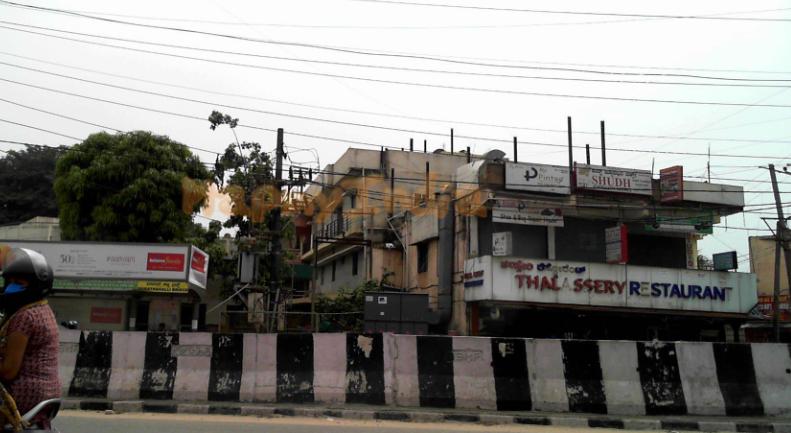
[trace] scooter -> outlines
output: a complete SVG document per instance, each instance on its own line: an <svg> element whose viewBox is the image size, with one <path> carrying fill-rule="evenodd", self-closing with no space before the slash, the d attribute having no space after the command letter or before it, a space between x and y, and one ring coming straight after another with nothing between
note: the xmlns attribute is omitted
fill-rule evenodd
<svg viewBox="0 0 791 433"><path fill-rule="evenodd" d="M61 407L62 399L57 398L45 400L39 403L34 407L22 416L23 425L29 425L29 427L24 428L22 432L53 433L60 433L51 424L52 420L56 417ZM3 433L14 431L12 425L6 425L2 430Z"/></svg>

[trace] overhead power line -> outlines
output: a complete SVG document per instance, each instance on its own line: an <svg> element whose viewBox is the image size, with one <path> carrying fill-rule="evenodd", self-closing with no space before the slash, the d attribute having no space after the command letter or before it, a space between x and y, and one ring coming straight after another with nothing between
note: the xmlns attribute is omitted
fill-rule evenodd
<svg viewBox="0 0 791 433"><path fill-rule="evenodd" d="M791 19L783 18L739 17L730 17L702 15L658 14L632 13L607 12L561 10L533 9L507 8L499 7L468 5L447 4L441 3L424 3L399 0L355 0L361 2L427 7L463 9L481 11L512 12L540 14L571 15L635 18L673 19L692 20L738 21L775 22L783 23L791 22Z"/></svg>
<svg viewBox="0 0 791 433"><path fill-rule="evenodd" d="M457 25L338 25L316 24L277 23L269 22L244 22L171 17L135 15L79 10L73 12L95 15L148 20L152 21L175 22L237 26L256 26L280 28L338 29L343 30L353 29L358 30L411 30L464 29L505 28L514 28L580 25L621 23L648 20L657 20L651 18L639 19L586 21L572 22L505 24ZM704 16L722 16L772 12L789 10L789 8L768 9L726 12L711 14L707 14Z"/></svg>
<svg viewBox="0 0 791 433"><path fill-rule="evenodd" d="M163 30L257 43L304 48L358 55L409 59L498 68L550 70L572 72L612 75L639 76L658 76L692 78L733 81L789 82L790 80L762 79L725 77L720 77L690 74L633 72L623 71L608 71L573 68L567 68L482 62L476 62L445 57L414 53L402 53L351 47L334 46L302 42L255 38L239 35L212 32L176 27L140 23L83 14L67 10L20 4L4 0L0 0L0 5L5 4L27 8L40 11L57 13L95 20L138 27ZM20 24L6 21L1 21L7 24Z"/></svg>
<svg viewBox="0 0 791 433"><path fill-rule="evenodd" d="M31 26L4 21L0 21L3 23L83 36L132 43L228 55L235 55L248 57L337 66L406 72L470 76L478 77L558 81L588 82L606 84L663 85L738 88L791 88L791 81L781 84L757 84L737 82L706 82L612 79L527 75L506 74L485 72L479 72L439 69L419 68L334 61L271 55L224 50L164 43L143 41L125 38L118 38L80 32L65 31L37 26ZM30 32L46 36L52 36L36 32Z"/></svg>
<svg viewBox="0 0 791 433"><path fill-rule="evenodd" d="M2 122L26 128L40 131L70 139L81 141L83 139L69 135L57 132L51 130L38 127L27 124L21 123L0 118L0 122Z"/></svg>
<svg viewBox="0 0 791 433"><path fill-rule="evenodd" d="M263 110L253 108L236 106L212 101L206 101L155 92L141 90L87 80L77 79L81 81L146 94L201 104L209 106L216 106L270 115L351 126L399 132L446 137L446 133L399 128L355 122L351 122ZM150 108L81 94L4 78L0 77L0 81L51 92L101 102L165 114L174 115L185 118L199 119L205 122L205 118ZM738 154L713 154L698 152L687 152L635 149L608 147L612 151L699 156L710 156L740 158L767 159L781 159L777 156L765 156ZM511 143L513 140L488 137L461 135L455 135L459 138L500 143ZM533 141L522 141L523 144L568 148L562 144L537 142ZM383 146L373 143L353 142L352 143L378 147L399 148L394 146ZM299 134L304 137L319 138L323 137L307 134ZM585 146L573 146L577 148L585 148ZM348 140L333 140L348 142Z"/></svg>
<svg viewBox="0 0 791 433"><path fill-rule="evenodd" d="M63 39L95 45L104 46L120 49L192 60L266 70L332 78L348 79L366 82L411 86L415 87L490 93L575 99L602 100L624 102L636 102L693 105L712 106L727 106L773 108L791 108L791 105L775 104L759 104L732 102L660 99L603 96L597 95L586 95L534 92L506 89L500 89L449 85L381 79L365 77L308 71L292 69L223 61L202 58L120 46L91 41L86 41L63 37L56 38ZM0 27L12 30L20 30L1 26ZM44 36L57 37L51 35ZM34 32L24 31L30 33Z"/></svg>
<svg viewBox="0 0 791 433"><path fill-rule="evenodd" d="M3 98L0 98L0 101L27 109L70 120L85 124L102 128L110 130L117 132L123 132L122 130L104 125L99 124L79 119L69 116L58 113L53 112L39 108L33 107Z"/></svg>
<svg viewBox="0 0 791 433"><path fill-rule="evenodd" d="M143 79L127 75L110 73L93 69L81 67L0 51L0 54L55 66L139 82L222 96L240 98L316 109L394 118L446 124L479 126L515 130L536 131L567 134L567 130L563 129L540 128L517 125L500 124L425 117L352 109L330 106L300 103L281 99L259 97L247 94L220 92L209 89L181 85L175 83ZM787 143L791 145L791 141L764 139L698 137L671 135L630 134L608 132L607 136L638 138L645 138L669 140L687 140L713 142L740 142L763 143ZM575 130L574 134L600 135L600 131ZM782 121L791 119L791 117L760 122ZM22 66L7 64L9 66L20 67ZM751 126L755 122L744 125ZM734 128L741 125L736 125L729 128Z"/></svg>

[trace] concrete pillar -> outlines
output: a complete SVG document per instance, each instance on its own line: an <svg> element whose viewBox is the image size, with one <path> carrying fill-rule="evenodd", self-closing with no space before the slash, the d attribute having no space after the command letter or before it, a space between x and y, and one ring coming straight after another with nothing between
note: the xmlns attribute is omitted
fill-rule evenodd
<svg viewBox="0 0 791 433"><path fill-rule="evenodd" d="M128 300L127 316L127 331L134 331L136 326L137 304L138 299L134 297Z"/></svg>
<svg viewBox="0 0 791 433"><path fill-rule="evenodd" d="M199 318L200 304L197 300L193 304L192 312L191 329L194 332L198 331Z"/></svg>

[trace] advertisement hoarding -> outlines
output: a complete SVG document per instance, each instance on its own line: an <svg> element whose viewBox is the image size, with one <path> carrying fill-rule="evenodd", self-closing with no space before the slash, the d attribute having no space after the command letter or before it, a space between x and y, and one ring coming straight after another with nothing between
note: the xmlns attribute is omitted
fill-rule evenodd
<svg viewBox="0 0 791 433"><path fill-rule="evenodd" d="M652 177L650 171L590 165L579 164L575 165L576 187L580 189L618 193L642 195L652 196Z"/></svg>
<svg viewBox="0 0 791 433"><path fill-rule="evenodd" d="M465 273L476 277L475 284L469 284L465 277L465 301L499 301L646 309L696 311L746 314L757 304L755 275L747 273L721 272L582 262L572 262L543 259L483 256L465 261Z"/></svg>
<svg viewBox="0 0 791 433"><path fill-rule="evenodd" d="M209 258L208 254L194 246L191 246L191 255L188 281L191 283L200 287L206 287L209 262Z"/></svg>
<svg viewBox="0 0 791 433"><path fill-rule="evenodd" d="M683 166L675 166L666 168L660 170L660 201L663 203L670 203L682 201L684 200Z"/></svg>
<svg viewBox="0 0 791 433"><path fill-rule="evenodd" d="M568 167L539 164L525 163L515 163L507 162L505 165L505 189L569 195L571 178Z"/></svg>
<svg viewBox="0 0 791 433"><path fill-rule="evenodd" d="M498 197L494 198L491 211L492 221L501 223L560 227L564 226L563 211L559 208L537 206L533 203L522 200L503 198Z"/></svg>
<svg viewBox="0 0 791 433"><path fill-rule="evenodd" d="M190 245L103 243L12 241L0 241L1 244L10 248L27 248L38 252L45 256L53 270L56 281L78 280L87 281L98 279L187 281L189 269L190 282L201 288L205 288L205 272L208 268L208 255L193 247L197 253L196 264L202 264L204 271L199 273L188 259L192 259ZM200 259L201 254L206 257Z"/></svg>
<svg viewBox="0 0 791 433"><path fill-rule="evenodd" d="M624 263L628 262L628 235L627 226L623 224L619 224L619 225L605 229L605 253L607 263Z"/></svg>

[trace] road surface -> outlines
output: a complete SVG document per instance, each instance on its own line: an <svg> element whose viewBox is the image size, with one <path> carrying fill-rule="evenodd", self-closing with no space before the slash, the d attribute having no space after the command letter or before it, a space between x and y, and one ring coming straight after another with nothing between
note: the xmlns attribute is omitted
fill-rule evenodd
<svg viewBox="0 0 791 433"><path fill-rule="evenodd" d="M220 432L229 433L364 433L412 433L433 432L450 433L454 432L475 433L493 432L514 433L535 433L588 432L594 429L544 426L530 426L512 425L490 426L456 423L444 423L440 424L386 421L365 421L325 418L258 418L241 416L135 413L106 415L102 413L78 411L61 411L54 423L61 433L214 433ZM597 428L595 433L623 433L629 431Z"/></svg>

